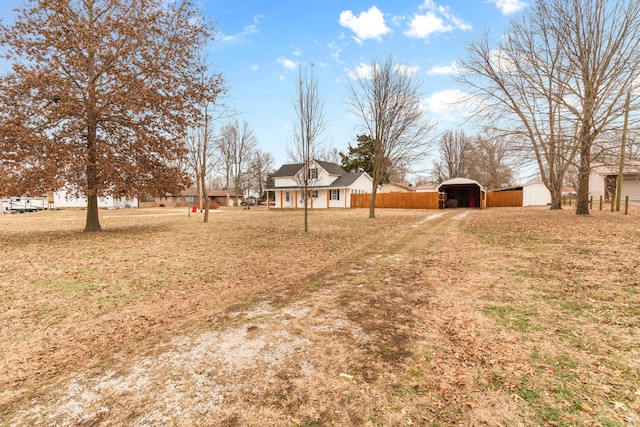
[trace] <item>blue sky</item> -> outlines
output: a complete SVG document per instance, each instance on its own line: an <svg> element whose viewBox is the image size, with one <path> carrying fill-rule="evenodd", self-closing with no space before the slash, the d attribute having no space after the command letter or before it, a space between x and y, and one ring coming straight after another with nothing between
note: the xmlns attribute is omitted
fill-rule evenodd
<svg viewBox="0 0 640 427"><path fill-rule="evenodd" d="M348 143L354 143L358 129L358 120L349 114L346 104L348 79L359 69L362 73L374 58L384 61L391 54L396 64L410 67L423 82L424 108L429 117L438 121L440 130L458 128L464 116L460 111L453 111L448 102L456 99L464 89L457 86L451 79L456 59L465 58L465 45L488 28L496 38L501 35L510 18L519 16L528 4L521 0L323 0L200 0L204 14L214 22L217 32L216 39L209 48L209 60L213 67L225 76L229 92L225 102L240 113L239 118L248 122L255 132L262 150L273 154L277 166L288 161L285 146L292 143L292 127L294 112L291 101L295 93L294 82L300 65L313 68L325 107L326 130L324 136L330 146L345 152ZM11 10L20 5L21 0L1 0L0 15L4 20L11 19ZM418 175L427 175L430 162L415 168Z"/></svg>

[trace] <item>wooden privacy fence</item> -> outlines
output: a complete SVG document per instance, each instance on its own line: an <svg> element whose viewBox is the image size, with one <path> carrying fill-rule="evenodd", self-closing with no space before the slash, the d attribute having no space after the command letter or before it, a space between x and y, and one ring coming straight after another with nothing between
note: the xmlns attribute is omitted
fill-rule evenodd
<svg viewBox="0 0 640 427"><path fill-rule="evenodd" d="M374 207L378 208L420 209L439 209L438 192L417 193L402 192L404 193L377 193ZM351 208L368 208L370 203L371 194L351 194Z"/></svg>
<svg viewBox="0 0 640 427"><path fill-rule="evenodd" d="M487 198L486 207L521 207L523 204L523 190L516 190L514 191L488 191L487 194Z"/></svg>

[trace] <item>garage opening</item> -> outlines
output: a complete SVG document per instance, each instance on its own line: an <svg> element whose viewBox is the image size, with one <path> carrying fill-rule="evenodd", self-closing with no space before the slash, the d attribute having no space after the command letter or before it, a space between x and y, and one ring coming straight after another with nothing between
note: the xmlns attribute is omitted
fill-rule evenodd
<svg viewBox="0 0 640 427"><path fill-rule="evenodd" d="M480 184L474 180L463 178L456 178L445 181L438 186L437 191L446 194L445 208L456 208L460 207L469 208L480 208L484 207L486 192Z"/></svg>

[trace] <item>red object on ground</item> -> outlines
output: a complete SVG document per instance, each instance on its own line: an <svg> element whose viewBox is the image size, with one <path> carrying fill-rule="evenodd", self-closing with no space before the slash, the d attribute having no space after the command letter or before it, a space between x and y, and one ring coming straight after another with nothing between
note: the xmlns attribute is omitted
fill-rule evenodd
<svg viewBox="0 0 640 427"><path fill-rule="evenodd" d="M476 199L471 198L470 200L469 198L469 206L470 208L474 208L476 205Z"/></svg>
<svg viewBox="0 0 640 427"><path fill-rule="evenodd" d="M193 213L196 213L197 211L197 206L193 205L191 209L192 214Z"/></svg>

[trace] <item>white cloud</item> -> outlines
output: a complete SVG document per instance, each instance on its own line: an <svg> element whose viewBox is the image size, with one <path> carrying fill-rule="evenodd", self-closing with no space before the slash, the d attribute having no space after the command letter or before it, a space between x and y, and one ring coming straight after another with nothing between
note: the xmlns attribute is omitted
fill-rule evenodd
<svg viewBox="0 0 640 427"><path fill-rule="evenodd" d="M258 33L258 28L259 22L263 15L255 15L253 18L254 24L244 26L242 31L236 34L228 35L220 32L216 39L226 44L238 44L247 41L248 37L253 34Z"/></svg>
<svg viewBox="0 0 640 427"><path fill-rule="evenodd" d="M349 78L356 80L357 79L372 79L372 65L364 63L361 63L353 69L347 70L347 74ZM410 76L414 75L419 71L420 67L416 66L396 65L394 69L397 72L406 74Z"/></svg>
<svg viewBox="0 0 640 427"><path fill-rule="evenodd" d="M223 33L219 33L219 35L216 39L226 44L237 44L246 41L249 36L258 32L257 25L249 25L244 27L240 33L229 35Z"/></svg>
<svg viewBox="0 0 640 427"><path fill-rule="evenodd" d="M333 42L331 42L327 44L327 46L331 52L331 55L337 63L341 64L345 63L340 59L340 55L343 51L342 47L339 46Z"/></svg>
<svg viewBox="0 0 640 427"><path fill-rule="evenodd" d="M253 71L258 71L259 67L257 64L254 64L250 66L250 70Z"/></svg>
<svg viewBox="0 0 640 427"><path fill-rule="evenodd" d="M453 122L458 121L460 117L468 117L476 111L480 105L481 101L458 89L449 89L434 93L430 96L424 99L422 103L424 109L440 121L444 121Z"/></svg>
<svg viewBox="0 0 640 427"><path fill-rule="evenodd" d="M382 37L392 30L386 26L383 13L374 5L368 11L360 13L360 16L355 16L351 10L347 10L340 13L339 22L340 25L350 29L355 33L354 39L360 44L362 40L373 39L377 41L381 41Z"/></svg>
<svg viewBox="0 0 640 427"><path fill-rule="evenodd" d="M491 2L495 4L497 8L501 11L503 15L510 15L516 13L525 9L529 4L521 0L492 0Z"/></svg>
<svg viewBox="0 0 640 427"><path fill-rule="evenodd" d="M294 70L298 67L298 62L282 57L281 57L277 59L277 62L281 64L285 69L290 70Z"/></svg>
<svg viewBox="0 0 640 427"><path fill-rule="evenodd" d="M303 54L302 50L298 49L294 49L292 52L292 54L295 56L299 56Z"/></svg>
<svg viewBox="0 0 640 427"><path fill-rule="evenodd" d="M410 76L412 76L418 72L420 68L419 66L398 65L395 67L395 71Z"/></svg>
<svg viewBox="0 0 640 427"><path fill-rule="evenodd" d="M368 79L371 78L372 72L372 68L370 64L360 63L355 69L347 71L347 75L353 80L364 78Z"/></svg>
<svg viewBox="0 0 640 427"><path fill-rule="evenodd" d="M457 65L454 61L453 63L449 65L439 66L435 66L428 70L427 73L429 75L450 75L459 73Z"/></svg>
<svg viewBox="0 0 640 427"><path fill-rule="evenodd" d="M469 30L473 27L461 19L452 14L449 7L439 6L431 0L425 0L419 9L425 11L423 14L416 13L411 20L409 27L404 33L407 37L415 38L428 39L432 34L448 32L459 30L465 31Z"/></svg>

